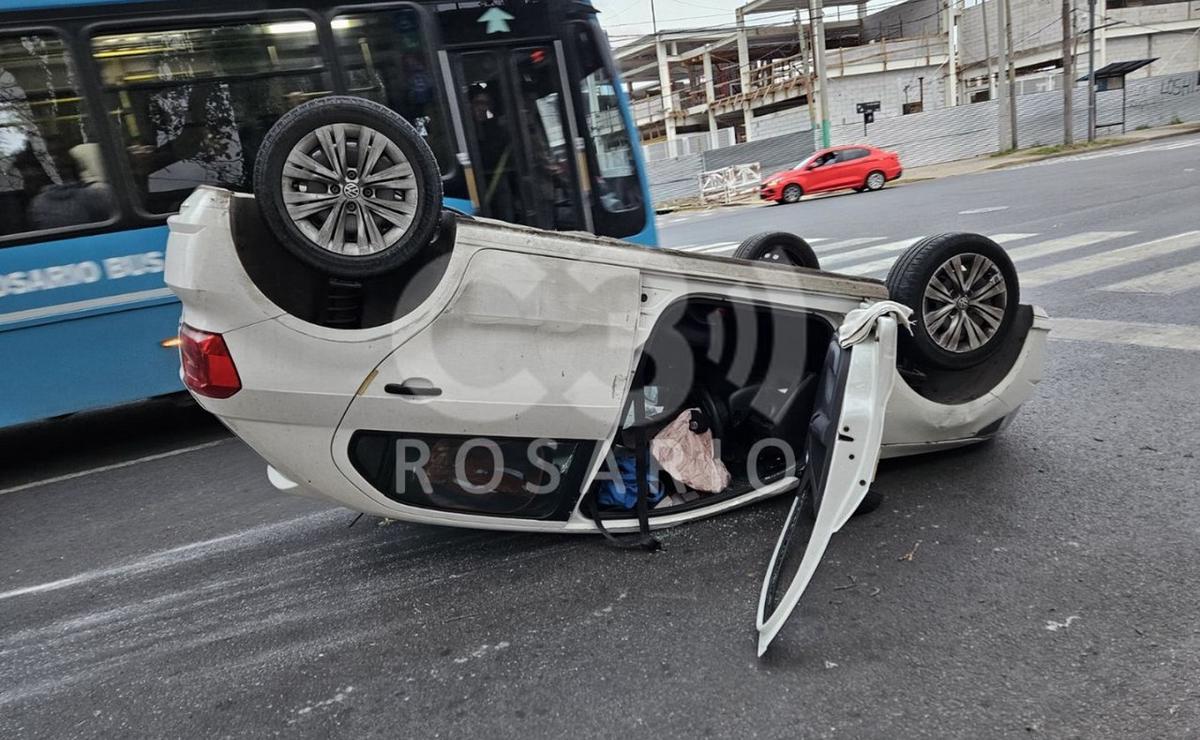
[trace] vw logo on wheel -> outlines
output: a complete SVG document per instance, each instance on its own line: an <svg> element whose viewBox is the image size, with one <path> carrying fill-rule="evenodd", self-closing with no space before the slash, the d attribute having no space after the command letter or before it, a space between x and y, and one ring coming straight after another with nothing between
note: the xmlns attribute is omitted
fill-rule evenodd
<svg viewBox="0 0 1200 740"><path fill-rule="evenodd" d="M348 198L358 198L360 195L360 188L358 184L353 182L347 182L344 186L344 195Z"/></svg>

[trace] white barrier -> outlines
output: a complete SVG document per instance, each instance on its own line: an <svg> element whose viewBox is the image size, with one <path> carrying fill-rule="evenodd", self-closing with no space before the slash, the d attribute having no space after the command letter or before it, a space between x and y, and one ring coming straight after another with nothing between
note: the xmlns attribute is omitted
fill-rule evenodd
<svg viewBox="0 0 1200 740"><path fill-rule="evenodd" d="M755 192L759 189L762 179L762 171L760 162L741 164L700 173L699 178L700 199L702 203L719 202L729 203L735 197Z"/></svg>

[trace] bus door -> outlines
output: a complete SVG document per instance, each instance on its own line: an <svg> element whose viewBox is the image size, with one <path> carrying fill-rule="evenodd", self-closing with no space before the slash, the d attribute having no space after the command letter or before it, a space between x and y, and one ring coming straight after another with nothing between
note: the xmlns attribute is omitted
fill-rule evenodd
<svg viewBox="0 0 1200 740"><path fill-rule="evenodd" d="M460 162L465 168L471 198L481 216L552 230L593 230L587 186L584 143L575 120L561 41L446 50L441 53L452 99Z"/></svg>

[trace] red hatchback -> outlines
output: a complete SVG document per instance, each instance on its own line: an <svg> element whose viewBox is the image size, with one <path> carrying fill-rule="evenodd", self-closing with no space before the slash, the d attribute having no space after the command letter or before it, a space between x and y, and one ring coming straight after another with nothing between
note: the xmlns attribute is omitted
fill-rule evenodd
<svg viewBox="0 0 1200 740"><path fill-rule="evenodd" d="M853 189L857 191L879 190L889 181L899 178L903 172L898 153L864 145L852 145L819 150L791 169L773 174L765 179L760 190L761 199L784 203L798 202L803 195L843 189Z"/></svg>

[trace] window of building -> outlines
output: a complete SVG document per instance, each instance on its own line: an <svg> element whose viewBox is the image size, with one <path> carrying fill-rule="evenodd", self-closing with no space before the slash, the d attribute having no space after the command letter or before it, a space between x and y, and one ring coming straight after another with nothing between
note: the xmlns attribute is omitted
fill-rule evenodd
<svg viewBox="0 0 1200 740"><path fill-rule="evenodd" d="M340 16L331 22L338 54L346 70L350 94L374 100L398 112L424 136L438 160L443 173L453 172L455 165L449 129L443 111L437 76L432 65L429 43L424 33L420 11L414 7L400 7L394 9Z"/></svg>
<svg viewBox="0 0 1200 740"><path fill-rule="evenodd" d="M304 19L267 23L244 23L170 29L124 30L97 35L92 42L93 55L105 86L105 102L119 126L141 201L150 213L172 213L197 185L210 184L244 191L250 189L256 153L270 126L289 108L330 91L315 24Z"/></svg>
<svg viewBox="0 0 1200 740"><path fill-rule="evenodd" d="M76 75L62 39L48 32L0 36L0 237L106 221L113 215L113 198L102 161L101 153L79 93Z"/></svg>

